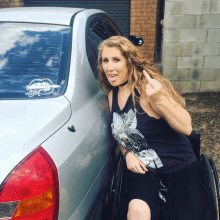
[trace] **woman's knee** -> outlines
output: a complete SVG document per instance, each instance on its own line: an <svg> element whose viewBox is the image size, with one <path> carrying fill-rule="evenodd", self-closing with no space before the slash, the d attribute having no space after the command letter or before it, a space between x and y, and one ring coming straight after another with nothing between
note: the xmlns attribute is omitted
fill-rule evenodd
<svg viewBox="0 0 220 220"><path fill-rule="evenodd" d="M151 216L151 214L150 209L148 205L145 201L138 199L134 199L130 201L128 209L128 216L127 214L128 220L137 220L135 219L142 220L150 220Z"/></svg>

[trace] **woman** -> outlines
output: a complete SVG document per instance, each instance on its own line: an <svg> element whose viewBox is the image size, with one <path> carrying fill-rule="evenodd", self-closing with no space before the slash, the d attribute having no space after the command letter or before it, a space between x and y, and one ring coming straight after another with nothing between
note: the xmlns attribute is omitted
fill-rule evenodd
<svg viewBox="0 0 220 220"><path fill-rule="evenodd" d="M114 36L104 41L99 48L98 66L99 70L99 83L102 90L108 92L109 105L112 116L112 132L126 161L127 170L125 171L122 190L122 198L120 206L120 212L122 216L127 213L127 219L150 220L168 219L171 220L216 220L214 200L208 185L203 164L197 160L194 154L190 143L187 137L192 131L191 118L188 112L184 109L185 101L173 88L168 80L162 77L157 69L141 56L136 47L126 38L119 36Z"/></svg>

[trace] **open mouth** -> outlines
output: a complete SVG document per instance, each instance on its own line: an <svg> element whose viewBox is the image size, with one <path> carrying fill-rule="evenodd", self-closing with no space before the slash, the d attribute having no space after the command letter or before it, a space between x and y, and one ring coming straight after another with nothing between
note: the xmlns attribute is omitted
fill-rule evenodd
<svg viewBox="0 0 220 220"><path fill-rule="evenodd" d="M110 81L113 82L116 80L117 76L116 74L110 74L109 77Z"/></svg>

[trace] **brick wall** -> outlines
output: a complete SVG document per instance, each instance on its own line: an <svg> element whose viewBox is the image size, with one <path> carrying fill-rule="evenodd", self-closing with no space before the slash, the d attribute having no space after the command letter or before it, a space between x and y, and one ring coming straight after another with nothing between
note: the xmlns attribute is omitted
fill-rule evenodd
<svg viewBox="0 0 220 220"><path fill-rule="evenodd" d="M171 80L175 88L181 93L190 92L220 91L220 13L220 0L166 0L165 9L164 34L163 55L163 75Z"/></svg>
<svg viewBox="0 0 220 220"><path fill-rule="evenodd" d="M133 35L139 35L143 37L144 43L140 48L141 51L143 55L151 61L151 63L154 63L155 38L156 28L156 24L157 4L157 0L131 0L131 7L130 34Z"/></svg>
<svg viewBox="0 0 220 220"><path fill-rule="evenodd" d="M16 7L20 7L24 6L23 0L0 0L0 8L5 8Z"/></svg>

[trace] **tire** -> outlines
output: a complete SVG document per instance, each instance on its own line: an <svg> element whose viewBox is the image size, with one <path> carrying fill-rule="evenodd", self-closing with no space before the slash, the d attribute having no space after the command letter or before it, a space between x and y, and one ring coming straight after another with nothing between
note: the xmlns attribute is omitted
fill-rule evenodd
<svg viewBox="0 0 220 220"><path fill-rule="evenodd" d="M210 163L209 159L206 154L202 154L201 156L202 160L205 165L207 173L208 180L210 189L211 189L213 195L214 201L215 199L215 205L217 211L217 202L216 193L214 180L214 176L211 164Z"/></svg>
<svg viewBox="0 0 220 220"><path fill-rule="evenodd" d="M214 176L215 184L216 191L217 195L218 211L218 219L220 219L220 211L219 213L220 209L220 187L218 175L214 162L210 159L209 158L210 165L211 165Z"/></svg>
<svg viewBox="0 0 220 220"><path fill-rule="evenodd" d="M125 162L121 153L119 157L117 169L115 170L113 190L112 201L112 213L111 220L115 220L118 219L118 208L120 200L121 189L122 185L123 173L125 165Z"/></svg>
<svg viewBox="0 0 220 220"><path fill-rule="evenodd" d="M107 175L108 175L105 182L104 187L104 191L102 199L101 211L101 215L103 220L110 220L110 218L109 216L111 212L111 203L112 191L114 179L114 175L113 158L111 154L109 162L109 170Z"/></svg>

